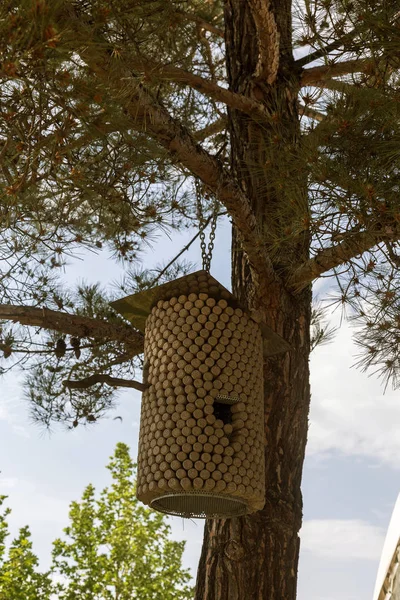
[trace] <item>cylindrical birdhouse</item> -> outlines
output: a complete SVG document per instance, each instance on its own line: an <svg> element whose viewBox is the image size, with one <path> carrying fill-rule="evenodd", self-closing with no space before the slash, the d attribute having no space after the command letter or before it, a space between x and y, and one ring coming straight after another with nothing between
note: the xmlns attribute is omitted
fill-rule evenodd
<svg viewBox="0 0 400 600"><path fill-rule="evenodd" d="M144 357L144 382L149 387L143 392L139 440L137 487L137 498L161 512L188 517L230 517L242 515L263 508L265 493L264 456L263 355L263 336L260 326L238 305L233 296L207 273L202 271L114 303L115 307L145 332Z"/></svg>

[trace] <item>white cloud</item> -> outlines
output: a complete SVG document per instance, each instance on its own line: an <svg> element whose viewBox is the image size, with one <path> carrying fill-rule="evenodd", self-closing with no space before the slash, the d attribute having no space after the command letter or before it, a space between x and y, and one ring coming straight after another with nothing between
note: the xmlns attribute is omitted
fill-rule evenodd
<svg viewBox="0 0 400 600"><path fill-rule="evenodd" d="M17 484L19 479L11 477L7 478L5 477L1 477L0 480L0 492L1 494L1 490L14 488Z"/></svg>
<svg viewBox="0 0 400 600"><path fill-rule="evenodd" d="M317 349L311 363L312 397L308 454L313 455L338 451L347 454L368 456L388 463L399 468L400 442L399 428L400 418L400 393L389 390L384 394L382 382L354 368L356 349L351 339L351 328L345 324L337 335L335 342Z"/></svg>
<svg viewBox="0 0 400 600"><path fill-rule="evenodd" d="M17 425L13 424L12 428L14 433L21 437L28 439L31 437L30 433L27 428L21 425Z"/></svg>
<svg viewBox="0 0 400 600"><path fill-rule="evenodd" d="M18 418L18 411L21 401L22 393L22 389L19 379L12 374L11 375L5 376L0 379L0 421L5 421L9 424L14 424Z"/></svg>
<svg viewBox="0 0 400 600"><path fill-rule="evenodd" d="M301 548L303 552L309 552L321 558L345 561L354 560L372 560L376 561L379 557L382 549L384 538L384 531L380 528L361 520L354 519L350 520L333 519L329 520L317 520L305 520L301 532Z"/></svg>
<svg viewBox="0 0 400 600"><path fill-rule="evenodd" d="M38 524L50 523L54 523L66 525L67 523L70 499L66 499L50 494L43 493L39 487L33 481L9 477L0 478L0 491L3 487L13 489L8 495L8 500L7 505L11 507L13 515L9 518L13 525L20 527L27 524L34 527Z"/></svg>
<svg viewBox="0 0 400 600"><path fill-rule="evenodd" d="M0 421L5 421L9 423L12 419L12 415L13 409L11 401L7 398L6 394L4 394L2 389L2 391L0 401Z"/></svg>

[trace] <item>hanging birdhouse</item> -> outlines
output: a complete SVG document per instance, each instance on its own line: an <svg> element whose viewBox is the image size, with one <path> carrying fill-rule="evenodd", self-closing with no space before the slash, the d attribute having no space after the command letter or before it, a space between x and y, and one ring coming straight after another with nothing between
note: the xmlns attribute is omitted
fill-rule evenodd
<svg viewBox="0 0 400 600"><path fill-rule="evenodd" d="M233 295L205 271L199 271L174 281L114 302L112 306L145 334L144 353L144 382L149 387L143 392L138 453L137 498L160 512L187 517L235 517L263 508L265 494L263 376L263 354L273 354L287 349L287 344L270 330L262 329L238 304Z"/></svg>

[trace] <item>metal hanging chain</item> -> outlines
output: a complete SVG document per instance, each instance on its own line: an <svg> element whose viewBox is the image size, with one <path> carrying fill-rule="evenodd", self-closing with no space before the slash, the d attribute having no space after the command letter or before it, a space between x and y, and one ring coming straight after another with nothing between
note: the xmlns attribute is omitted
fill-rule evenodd
<svg viewBox="0 0 400 600"><path fill-rule="evenodd" d="M202 262L203 270L210 272L211 261L214 248L214 243L215 239L219 204L216 198L214 200L214 205L212 214L210 219L205 220L203 212L201 186L200 182L196 179L195 181L197 217L199 221L200 229L200 245L202 257ZM211 227L209 237L208 248L205 239L205 230L209 223L211 223Z"/></svg>

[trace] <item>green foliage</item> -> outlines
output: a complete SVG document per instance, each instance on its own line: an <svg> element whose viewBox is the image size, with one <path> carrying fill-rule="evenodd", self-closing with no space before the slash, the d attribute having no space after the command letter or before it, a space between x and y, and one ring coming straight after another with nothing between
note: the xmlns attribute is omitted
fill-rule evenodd
<svg viewBox="0 0 400 600"><path fill-rule="evenodd" d="M28 527L21 528L17 537L13 539L7 551L5 542L8 535L8 529L7 518L10 513L10 509L5 509L0 515L0 598L7 600L50 600L53 589L53 584L49 573L40 573L38 569L38 560L32 549L32 544ZM5 498L3 495L0 499L0 508L3 505Z"/></svg>
<svg viewBox="0 0 400 600"><path fill-rule="evenodd" d="M60 584L58 595L59 600L71 600L78 597L84 600L118 599L123 600L181 600L191 597L191 592L187 585L189 578L188 572L181 569L181 559L185 543L169 541L170 528L162 515L146 508L137 501L135 495L134 468L127 446L119 443L108 467L113 481L111 487L104 489L97 500L94 488L90 485L85 489L80 502L72 502L70 510L70 524L64 531L66 537L55 541L53 552L53 570L66 579L67 585Z"/></svg>
<svg viewBox="0 0 400 600"><path fill-rule="evenodd" d="M71 502L69 515L70 523L64 530L64 537L54 540L50 572L42 573L38 570L38 560L32 551L29 528L22 528L7 550L5 542L8 534L7 517L11 510L7 509L0 515L0 598L6 600L117 600L188 600L193 597L189 572L182 568L181 561L185 543L170 540L170 528L164 516L143 506L135 497L135 467L129 455L129 447L119 442L107 468L111 472L112 484L97 496L93 485L87 485L80 501ZM0 507L4 500L2 496Z"/></svg>

